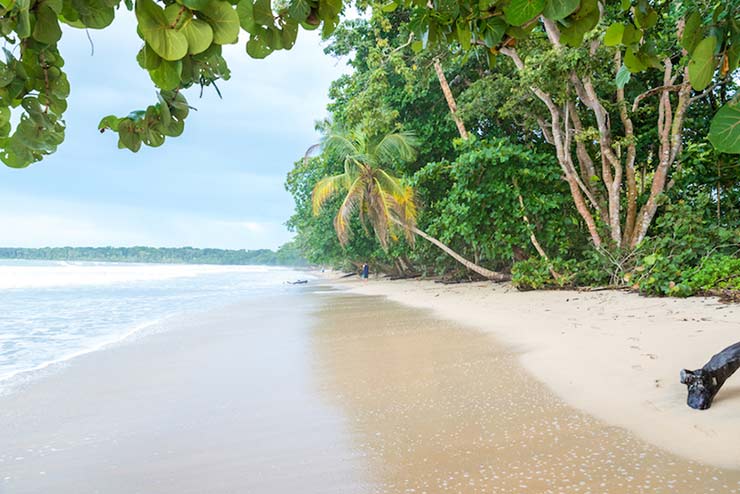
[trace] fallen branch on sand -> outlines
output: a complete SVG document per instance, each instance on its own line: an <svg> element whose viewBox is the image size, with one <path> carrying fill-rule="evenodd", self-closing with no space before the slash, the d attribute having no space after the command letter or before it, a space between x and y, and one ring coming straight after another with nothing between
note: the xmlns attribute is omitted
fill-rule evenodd
<svg viewBox="0 0 740 494"><path fill-rule="evenodd" d="M710 408L714 398L724 383L740 366L740 342L726 348L714 356L700 369L692 371L683 368L680 374L680 383L688 385L688 395L687 402L688 406L695 409L702 410Z"/></svg>

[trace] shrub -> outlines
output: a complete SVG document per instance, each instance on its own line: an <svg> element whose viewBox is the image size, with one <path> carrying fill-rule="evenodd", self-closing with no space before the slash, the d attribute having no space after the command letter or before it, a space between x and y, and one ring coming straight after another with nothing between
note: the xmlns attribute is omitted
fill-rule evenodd
<svg viewBox="0 0 740 494"><path fill-rule="evenodd" d="M654 295L689 296L698 292L721 288L738 289L740 284L738 278L740 271L740 231L720 226L702 216L701 210L680 202L666 206L666 213L657 221L654 236L644 241L639 250L637 263L633 270L625 275L624 279L645 294Z"/></svg>

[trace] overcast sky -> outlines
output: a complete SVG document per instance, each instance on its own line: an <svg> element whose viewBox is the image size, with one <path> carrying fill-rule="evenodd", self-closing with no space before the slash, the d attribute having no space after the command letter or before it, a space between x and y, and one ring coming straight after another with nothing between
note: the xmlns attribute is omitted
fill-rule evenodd
<svg viewBox="0 0 740 494"><path fill-rule="evenodd" d="M246 36L242 31L239 43L224 49L232 74L231 80L218 82L223 101L208 87L200 100L196 88L187 93L190 104L199 110L188 117L184 134L155 149L143 147L137 154L117 149L117 135L108 132L101 135L96 128L100 118L108 114L125 115L131 110L142 109L156 101L156 92L146 72L139 68L134 57L141 46L131 14L119 12L119 18L105 31L89 31L94 43L94 56L84 31L67 29L60 46L71 85L66 139L56 154L21 171L0 165L0 246L129 246L134 245L239 248L275 248L292 237L282 224L291 214L294 203L282 184L293 163L317 138L313 128L314 120L324 117L329 83L348 69L345 64L323 54L317 33L301 31L296 45L291 51L275 53L265 60L250 60L245 51Z"/></svg>

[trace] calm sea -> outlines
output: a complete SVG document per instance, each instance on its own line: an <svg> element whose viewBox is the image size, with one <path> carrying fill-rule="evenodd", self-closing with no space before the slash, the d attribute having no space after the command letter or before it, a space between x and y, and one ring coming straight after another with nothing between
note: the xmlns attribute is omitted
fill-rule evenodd
<svg viewBox="0 0 740 494"><path fill-rule="evenodd" d="M308 274L284 268L253 266L224 266L26 261L0 261L0 393L5 392L53 365L121 341L154 327L168 318L188 312L200 312L256 296L297 289L286 281L312 278Z"/></svg>

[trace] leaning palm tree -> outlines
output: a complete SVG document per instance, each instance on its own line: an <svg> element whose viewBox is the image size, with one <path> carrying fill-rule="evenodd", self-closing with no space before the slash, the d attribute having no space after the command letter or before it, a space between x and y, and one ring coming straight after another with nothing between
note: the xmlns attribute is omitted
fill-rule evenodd
<svg viewBox="0 0 740 494"><path fill-rule="evenodd" d="M321 179L313 189L312 198L313 213L317 216L328 199L338 192L345 194L334 221L334 226L340 243L345 247L351 237L350 220L357 211L364 228L369 222L382 247L386 249L390 240L398 238L399 233L404 235L413 246L416 234L429 241L469 269L491 280L502 281L510 279L508 275L488 270L466 259L435 238L416 228L417 209L414 190L381 166L393 163L412 161L416 156L417 139L411 132L391 133L379 139L372 139L360 130L349 132L334 129L327 132L319 144L309 149L308 154L318 147L324 153L340 159L344 165L344 173Z"/></svg>

